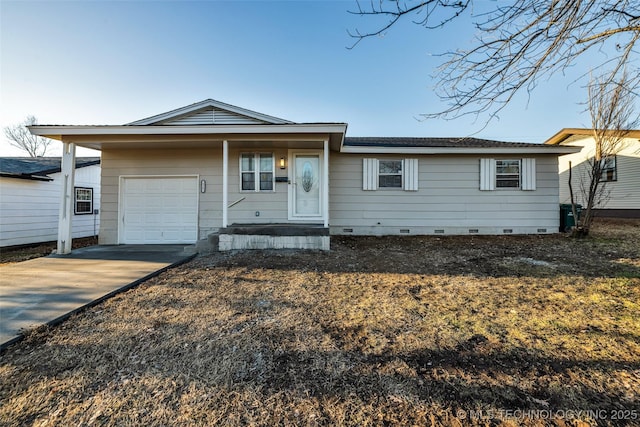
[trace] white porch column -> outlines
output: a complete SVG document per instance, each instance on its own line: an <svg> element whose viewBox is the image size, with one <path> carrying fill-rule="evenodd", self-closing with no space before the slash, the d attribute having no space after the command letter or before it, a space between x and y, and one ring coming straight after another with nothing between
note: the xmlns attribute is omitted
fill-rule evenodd
<svg viewBox="0 0 640 427"><path fill-rule="evenodd" d="M228 226L228 141L223 139L223 168L222 172L223 176L222 183L222 199L223 206L222 213L222 226L223 228Z"/></svg>
<svg viewBox="0 0 640 427"><path fill-rule="evenodd" d="M329 141L325 139L324 143L323 156L324 154L323 165L323 176L324 180L323 193L324 206L323 204L324 227L326 228L329 227Z"/></svg>
<svg viewBox="0 0 640 427"><path fill-rule="evenodd" d="M74 188L75 168L75 144L71 143L63 143L63 153L61 161L62 195L59 212L57 254L70 254L72 246L72 221L74 198L73 192Z"/></svg>

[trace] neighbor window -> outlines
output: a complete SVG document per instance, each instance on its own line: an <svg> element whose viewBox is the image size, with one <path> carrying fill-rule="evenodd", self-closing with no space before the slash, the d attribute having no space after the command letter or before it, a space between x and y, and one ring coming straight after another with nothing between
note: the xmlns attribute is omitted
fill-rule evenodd
<svg viewBox="0 0 640 427"><path fill-rule="evenodd" d="M617 181L617 173L616 156L609 156L601 160L601 181L604 182Z"/></svg>
<svg viewBox="0 0 640 427"><path fill-rule="evenodd" d="M402 160L379 160L379 170L378 172L379 188L402 188Z"/></svg>
<svg viewBox="0 0 640 427"><path fill-rule="evenodd" d="M520 188L520 160L496 160L495 165L496 163L496 188Z"/></svg>
<svg viewBox="0 0 640 427"><path fill-rule="evenodd" d="M273 191L274 187L274 161L273 154L269 153L246 153L241 155L240 163L241 189L244 191Z"/></svg>
<svg viewBox="0 0 640 427"><path fill-rule="evenodd" d="M76 215L89 214L93 213L93 188L75 187L74 212Z"/></svg>

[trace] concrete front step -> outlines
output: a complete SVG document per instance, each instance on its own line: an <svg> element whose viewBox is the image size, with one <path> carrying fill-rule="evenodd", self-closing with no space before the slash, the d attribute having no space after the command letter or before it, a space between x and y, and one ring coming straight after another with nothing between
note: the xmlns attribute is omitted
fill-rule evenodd
<svg viewBox="0 0 640 427"><path fill-rule="evenodd" d="M197 253L210 253L216 251L245 250L252 249L296 249L329 250L330 246L329 229L320 224L233 224L225 228L221 228L217 233L210 234L207 239L199 240L193 247Z"/></svg>
<svg viewBox="0 0 640 427"><path fill-rule="evenodd" d="M323 250L328 251L330 248L330 236L286 235L282 236L243 234L219 234L219 251L258 249L300 249Z"/></svg>

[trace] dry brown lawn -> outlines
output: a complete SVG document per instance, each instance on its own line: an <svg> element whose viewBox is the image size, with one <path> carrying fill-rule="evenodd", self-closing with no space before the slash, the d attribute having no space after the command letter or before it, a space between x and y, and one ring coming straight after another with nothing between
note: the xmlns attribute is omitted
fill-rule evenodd
<svg viewBox="0 0 640 427"><path fill-rule="evenodd" d="M56 249L57 242L47 242L39 244L27 245L19 247L0 248L0 264L5 264L19 262L49 255ZM96 236L83 238L73 239L73 249L99 244Z"/></svg>
<svg viewBox="0 0 640 427"><path fill-rule="evenodd" d="M577 240L561 236L333 238L331 253L280 251L243 252L200 257L82 313L55 328L35 330L0 356L0 423L4 425L70 426L251 425L640 425L640 221L610 221L601 223L589 239Z"/></svg>

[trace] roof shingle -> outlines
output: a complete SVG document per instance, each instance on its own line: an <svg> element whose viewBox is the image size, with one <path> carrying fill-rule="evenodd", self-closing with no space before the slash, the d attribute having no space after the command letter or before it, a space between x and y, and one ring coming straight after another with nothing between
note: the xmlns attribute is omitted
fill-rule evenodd
<svg viewBox="0 0 640 427"><path fill-rule="evenodd" d="M36 177L43 178L47 175L61 171L61 157L38 157L34 158L28 157L0 157L0 173L2 176L24 178ZM80 168L100 164L100 157L76 157L76 168Z"/></svg>
<svg viewBox="0 0 640 427"><path fill-rule="evenodd" d="M544 146L543 144L512 142L508 142L466 137L465 138L447 137L345 137L344 142L344 146L365 147L443 147L450 148L454 147L467 148L495 148L514 147L521 148L534 147L539 148Z"/></svg>

